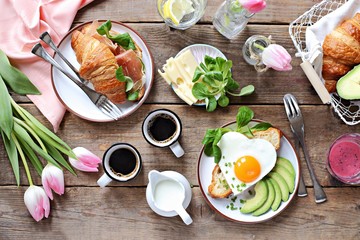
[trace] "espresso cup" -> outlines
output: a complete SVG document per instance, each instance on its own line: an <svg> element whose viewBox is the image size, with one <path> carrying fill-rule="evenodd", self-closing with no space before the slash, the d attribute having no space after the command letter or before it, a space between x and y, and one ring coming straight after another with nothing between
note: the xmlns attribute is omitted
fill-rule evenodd
<svg viewBox="0 0 360 240"><path fill-rule="evenodd" d="M136 177L140 171L142 166L141 156L140 155L136 148L129 144L125 143L116 143L106 150L103 157L103 164L104 174L98 179L97 183L100 187L104 187L110 183L113 180L121 182L125 182L130 180Z"/></svg>
<svg viewBox="0 0 360 240"><path fill-rule="evenodd" d="M175 156L179 158L184 155L184 151L179 142L178 141L182 131L182 125L179 117L173 112L167 109L159 109L151 112L147 115L143 122L142 127L142 132L144 137L148 143L156 147L164 148L165 147L170 147Z"/></svg>

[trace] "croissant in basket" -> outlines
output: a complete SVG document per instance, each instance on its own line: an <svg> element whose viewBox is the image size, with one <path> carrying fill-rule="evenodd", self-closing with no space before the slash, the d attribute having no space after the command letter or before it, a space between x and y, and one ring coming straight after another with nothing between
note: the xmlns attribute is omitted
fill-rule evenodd
<svg viewBox="0 0 360 240"><path fill-rule="evenodd" d="M358 13L352 18L347 20L342 23L335 29L331 33L326 36L323 45L323 54L324 52L322 75L325 81L325 86L329 92L334 92L336 89L336 84L337 80L343 76L349 71L356 65L360 63L360 13Z"/></svg>
<svg viewBox="0 0 360 240"><path fill-rule="evenodd" d="M77 60L80 64L79 74L83 78L89 81L93 84L95 91L99 92L105 95L113 102L118 104L123 103L127 100L126 83L119 81L116 77L116 70L122 66L123 74L131 78L134 84L131 92L137 91L138 93L136 100L138 100L143 96L145 89L142 79L143 79L143 66L141 60L141 50L137 45L137 54L133 49L126 50L109 39L104 36L99 35L96 31L96 29L99 25L96 21L91 24L84 26L81 31L75 30L73 33L71 41L71 45L76 55Z"/></svg>

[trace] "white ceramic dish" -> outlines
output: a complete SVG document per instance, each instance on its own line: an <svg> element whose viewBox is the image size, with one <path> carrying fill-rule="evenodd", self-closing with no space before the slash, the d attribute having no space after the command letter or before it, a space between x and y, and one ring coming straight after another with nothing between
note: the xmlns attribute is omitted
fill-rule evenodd
<svg viewBox="0 0 360 240"><path fill-rule="evenodd" d="M192 193L190 184L186 178L181 174L177 172L171 171L165 171L161 173L169 177L174 178L180 182L181 183L182 183L185 189L185 198L183 204L184 209L186 209L189 205L192 197ZM151 198L151 189L150 185L148 185L146 191L146 196L147 202L151 209L156 213L161 216L168 217L173 217L179 215L174 211L169 211L169 212L161 210L162 209L157 208Z"/></svg>
<svg viewBox="0 0 360 240"><path fill-rule="evenodd" d="M210 185L212 176L212 172L215 166L214 159L213 157L209 157L204 154L204 149L201 150L198 163L198 179L200 188L205 199L211 208L224 217L230 220L242 223L256 223L263 222L272 218L277 215L285 209L296 195L296 191L298 186L299 180L299 163L297 155L287 137L283 135L281 139L281 147L277 152L277 156L287 158L292 164L294 168L296 173L295 184L295 191L289 196L289 200L286 202L282 202L279 208L275 212L271 210L264 214L260 216L256 217L249 214L244 214L237 210L232 210L229 208L225 208L232 202L231 200L232 196L228 198L222 199L215 199L208 195L208 186ZM222 127L228 127L234 129L236 128L236 122L232 122ZM234 207L240 207L240 194L234 204ZM253 187L244 192L244 197L248 196L248 191L253 189ZM258 121L254 121L250 124L254 124Z"/></svg>
<svg viewBox="0 0 360 240"><path fill-rule="evenodd" d="M82 118L85 119L96 122L108 122L114 120L101 112L78 86L56 69L52 67L51 69L52 81L54 89L59 99L69 111ZM126 25L119 22L112 21L112 30L116 31L120 33L128 32L137 45L142 49L143 57L143 61L145 68L145 73L146 77L145 82L145 93L140 101L134 102L127 101L126 103L117 105L124 114L119 118L123 118L131 114L140 107L150 93L154 77L154 63L152 55L149 49L144 41L138 33ZM58 47L64 56L78 69L80 65L77 61L75 54L71 46L71 38L73 30L80 30L84 25L92 23L88 22L78 26L67 33L67 35L63 38ZM55 53L54 57L60 64L70 72L72 71L61 61L59 56ZM89 86L92 87L91 83Z"/></svg>
<svg viewBox="0 0 360 240"><path fill-rule="evenodd" d="M195 44L188 46L181 50L175 57L175 58L182 54L184 52L188 50L190 50L194 56L196 60L199 64L204 61L205 54L206 55L207 55L214 58L219 57L221 57L227 60L226 56L218 49L210 45L204 44ZM192 105L199 106L205 106L205 103L203 102L199 102ZM221 96L217 96L218 99Z"/></svg>

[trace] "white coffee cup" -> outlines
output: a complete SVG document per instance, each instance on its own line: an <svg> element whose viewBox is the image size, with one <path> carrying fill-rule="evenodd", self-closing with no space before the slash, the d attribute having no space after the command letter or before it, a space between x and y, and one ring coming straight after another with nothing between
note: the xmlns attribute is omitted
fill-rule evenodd
<svg viewBox="0 0 360 240"><path fill-rule="evenodd" d="M142 164L141 157L139 153L136 148L129 144L125 143L116 143L106 150L103 157L103 164L104 174L98 179L97 183L100 187L104 187L110 183L113 180L121 182L125 182L135 178L141 170Z"/></svg>
<svg viewBox="0 0 360 240"><path fill-rule="evenodd" d="M162 148L169 147L175 155L178 158L184 155L184 151L179 142L178 141L182 131L182 125L179 117L173 112L167 109L159 109L151 112L147 115L143 122L142 127L142 132L144 137L148 143L154 146Z"/></svg>

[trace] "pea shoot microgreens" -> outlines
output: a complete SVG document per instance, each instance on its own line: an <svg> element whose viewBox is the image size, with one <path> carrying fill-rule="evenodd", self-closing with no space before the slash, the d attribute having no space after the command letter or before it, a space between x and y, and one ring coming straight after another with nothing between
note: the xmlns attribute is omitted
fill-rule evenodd
<svg viewBox="0 0 360 240"><path fill-rule="evenodd" d="M204 145L204 153L208 156L214 156L214 163L219 163L222 155L221 150L217 145L221 138L224 134L231 131L235 131L243 134L251 138L253 136L252 131L262 131L267 129L272 126L270 123L262 122L255 125L251 127L248 125L254 116L254 113L249 107L243 106L240 107L236 116L236 122L237 126L235 130L228 128L224 128L208 129L202 141Z"/></svg>
<svg viewBox="0 0 360 240"><path fill-rule="evenodd" d="M206 110L210 112L214 111L218 105L222 107L226 107L229 103L229 98L225 95L228 94L234 96L245 96L250 94L254 92L254 86L250 85L243 87L239 93L231 92L239 88L239 84L232 78L231 68L232 68L232 60L226 60L220 57L213 58L207 55L206 55L204 59L204 63L200 63L200 64L196 69L192 80L195 84L193 85L192 92L195 97L200 100L204 100L206 104Z"/></svg>

